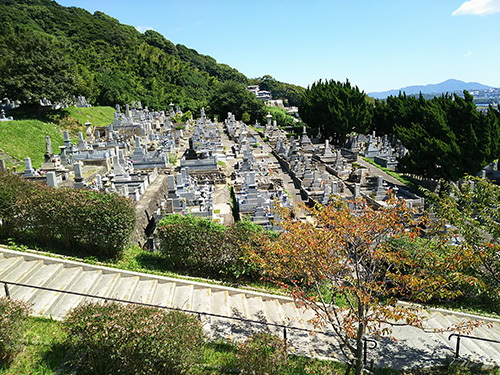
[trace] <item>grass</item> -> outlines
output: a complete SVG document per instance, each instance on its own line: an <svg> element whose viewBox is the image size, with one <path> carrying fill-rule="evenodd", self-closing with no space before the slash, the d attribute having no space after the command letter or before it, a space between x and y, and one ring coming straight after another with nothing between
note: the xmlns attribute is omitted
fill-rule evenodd
<svg viewBox="0 0 500 375"><path fill-rule="evenodd" d="M74 373L71 363L67 363L67 358L70 358L69 347L65 344L66 334L62 327L61 322L46 318L35 317L28 319L26 332L23 338L24 348L15 358L9 367L0 368L0 375L56 375ZM236 344L225 341L219 340L206 342L202 362L188 373L194 375L239 374L238 348ZM321 360L290 355L288 365L282 375L303 375L307 374L328 375L344 375L347 369L346 365L338 362ZM474 374L489 375L500 375L500 370L485 370L455 366L437 368L407 370L401 372L390 369L375 369L374 375L470 375Z"/></svg>
<svg viewBox="0 0 500 375"><path fill-rule="evenodd" d="M59 154L59 148L63 143L63 130L68 130L72 139L76 140L79 131L85 132L85 122L90 121L96 127L108 126L112 121L115 110L111 107L99 107L85 108L71 107L64 109L54 110L43 108L39 111L34 107L21 107L11 111L16 121L0 122L0 151L6 154L18 162L18 171L24 171L24 158L30 157L34 168L39 168L44 160L45 148L45 137L50 136L54 154ZM7 161L7 166L12 168L13 162Z"/></svg>
<svg viewBox="0 0 500 375"><path fill-rule="evenodd" d="M58 153L58 146L63 145L63 135L61 130L56 126L50 123L45 123L38 120L21 120L17 121L0 122L0 150L14 159L21 163L17 170L24 171L24 158L30 157L35 168L39 168L44 160L44 156L46 149L45 137L50 135L51 139L53 152Z"/></svg>
<svg viewBox="0 0 500 375"><path fill-rule="evenodd" d="M103 127L107 126L112 122L114 117L115 109L111 107L96 107L86 108L74 107L70 107L66 109L68 113L68 117L76 119L82 126L88 121L90 121L94 127Z"/></svg>
<svg viewBox="0 0 500 375"><path fill-rule="evenodd" d="M409 187L414 191L418 191L418 188L413 182L397 173L397 172L393 171L378 164L373 160L369 158L363 157L363 160L380 169L383 171L396 179Z"/></svg>
<svg viewBox="0 0 500 375"><path fill-rule="evenodd" d="M55 374L64 362L66 354L66 350L64 346L64 341L66 334L63 330L60 322L49 319L36 317L28 319L26 333L23 338L24 344L24 348L15 358L12 364L7 368L0 368L0 374L10 375L41 374Z"/></svg>

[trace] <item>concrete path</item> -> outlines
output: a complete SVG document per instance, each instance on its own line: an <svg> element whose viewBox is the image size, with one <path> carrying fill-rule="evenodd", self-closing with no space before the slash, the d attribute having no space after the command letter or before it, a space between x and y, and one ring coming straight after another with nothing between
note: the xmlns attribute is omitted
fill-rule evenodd
<svg viewBox="0 0 500 375"><path fill-rule="evenodd" d="M159 306L189 310L200 314L206 336L210 339L222 337L232 341L241 341L256 331L268 330L282 337L284 330L271 324L279 324L287 327L287 335L290 351L302 355L343 361L337 340L333 337L320 334L314 335L308 333L315 328L308 322L315 314L311 311L297 306L291 298L191 281L150 275L91 265L30 253L13 251L0 246L0 282L11 282L91 295L145 303ZM394 332L397 342L384 338L376 338L377 348L369 351L368 360L373 360L376 367L415 368L440 365L453 356L456 338L449 342L447 334L426 333L419 329L406 326L397 328ZM9 290L11 298L24 300L32 304L35 314L61 319L73 308L84 302L98 299L71 294L10 285ZM462 339L460 354L471 361L491 365L500 365L500 344ZM428 327L444 328L462 319L466 319L465 315L453 312L434 310L428 314ZM475 331L472 335L500 340L500 321L491 319L492 328L482 328ZM236 318L232 320L225 319L204 313ZM237 319L248 319L254 322L241 321Z"/></svg>

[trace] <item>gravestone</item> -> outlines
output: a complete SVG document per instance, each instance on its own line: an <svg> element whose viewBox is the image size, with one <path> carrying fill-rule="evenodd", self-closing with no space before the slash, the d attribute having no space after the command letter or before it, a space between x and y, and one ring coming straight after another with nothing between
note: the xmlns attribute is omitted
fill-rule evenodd
<svg viewBox="0 0 500 375"><path fill-rule="evenodd" d="M23 174L23 177L35 177L35 171L32 166L31 158L27 157L29 158L25 158L25 170Z"/></svg>
<svg viewBox="0 0 500 375"><path fill-rule="evenodd" d="M56 174L56 172L52 171L50 171L46 173L46 178L47 178L46 182L48 186L54 187L58 187L58 180Z"/></svg>
<svg viewBox="0 0 500 375"><path fill-rule="evenodd" d="M76 189L80 189L84 187L84 179L83 174L82 165L80 162L76 162L73 164L75 175L74 181L75 180L74 186Z"/></svg>
<svg viewBox="0 0 500 375"><path fill-rule="evenodd" d="M44 157L44 162L46 163L51 162L54 157L53 151L52 148L51 140L50 136L46 136L46 151Z"/></svg>

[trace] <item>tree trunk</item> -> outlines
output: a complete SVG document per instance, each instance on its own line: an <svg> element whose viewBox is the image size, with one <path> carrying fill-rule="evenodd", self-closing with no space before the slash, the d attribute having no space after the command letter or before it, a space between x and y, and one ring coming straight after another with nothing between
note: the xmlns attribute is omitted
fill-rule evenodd
<svg viewBox="0 0 500 375"><path fill-rule="evenodd" d="M364 348L364 341L363 343L365 325L362 323L359 324L356 341L355 366L355 375L362 375L364 366L363 360Z"/></svg>

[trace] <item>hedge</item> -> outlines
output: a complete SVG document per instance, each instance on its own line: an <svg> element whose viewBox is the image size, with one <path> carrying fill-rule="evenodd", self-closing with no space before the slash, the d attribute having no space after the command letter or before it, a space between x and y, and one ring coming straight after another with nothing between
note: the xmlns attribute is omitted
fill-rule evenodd
<svg viewBox="0 0 500 375"><path fill-rule="evenodd" d="M0 173L0 238L13 238L20 242L33 241L42 246L61 247L68 249L78 249L101 258L111 258L120 256L123 250L128 244L135 225L135 211L133 203L130 199L116 195L93 191L62 188L54 188L24 179L12 174Z"/></svg>

